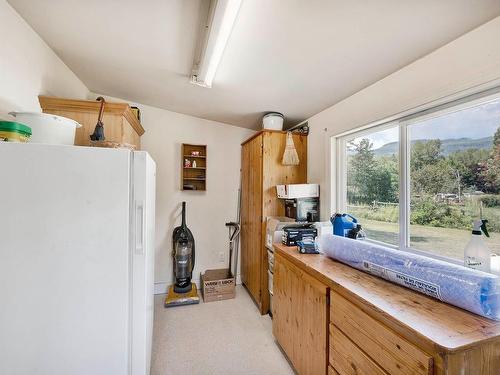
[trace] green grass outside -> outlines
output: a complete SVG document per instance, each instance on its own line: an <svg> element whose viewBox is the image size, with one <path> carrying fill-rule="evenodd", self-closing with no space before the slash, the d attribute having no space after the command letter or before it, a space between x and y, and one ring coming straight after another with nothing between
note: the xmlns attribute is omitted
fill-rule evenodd
<svg viewBox="0 0 500 375"><path fill-rule="evenodd" d="M464 248L471 237L471 233L467 230L416 225L410 225L410 235L411 247L443 256L454 258L462 260ZM366 232L368 238L396 245L398 244L398 237L399 225L395 223L374 220L363 218L358 212L358 218ZM500 233L490 233L490 238L483 237L489 248L492 252L500 255Z"/></svg>

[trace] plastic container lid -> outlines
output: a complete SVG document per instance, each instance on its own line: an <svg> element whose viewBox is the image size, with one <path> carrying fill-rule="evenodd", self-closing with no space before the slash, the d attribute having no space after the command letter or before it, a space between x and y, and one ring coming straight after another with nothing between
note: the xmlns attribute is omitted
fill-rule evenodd
<svg viewBox="0 0 500 375"><path fill-rule="evenodd" d="M276 112L270 112L266 113L263 117L263 119L267 117L274 116L275 116L279 117L284 118L284 115L282 113Z"/></svg>
<svg viewBox="0 0 500 375"><path fill-rule="evenodd" d="M9 121L0 121L0 131L16 132L17 133L25 135L30 136L32 135L32 131L31 128L23 124L15 122Z"/></svg>
<svg viewBox="0 0 500 375"><path fill-rule="evenodd" d="M42 120L45 119L50 119L56 121L61 124L65 126L73 126L77 128L81 128L79 127L83 126L76 121L72 119L57 115L40 112L17 112L9 112L10 116L23 118L25 119L20 121L28 121L28 119L32 118L31 122L32 121L36 121L38 119Z"/></svg>

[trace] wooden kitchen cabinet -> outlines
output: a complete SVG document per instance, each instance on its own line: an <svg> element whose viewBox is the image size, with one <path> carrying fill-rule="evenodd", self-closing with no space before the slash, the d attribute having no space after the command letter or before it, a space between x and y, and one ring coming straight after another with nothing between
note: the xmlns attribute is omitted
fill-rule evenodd
<svg viewBox="0 0 500 375"><path fill-rule="evenodd" d="M78 122L82 127L76 129L75 140L74 144L80 146L90 146L90 136L94 131L98 118L99 111L101 103L97 101L68 99L44 96L39 96L39 101L43 112L57 115L72 119ZM125 103L106 102L104 108L103 122L106 141L122 144L126 144L134 146L136 150L140 150L140 137L146 132L137 118L133 113L129 104Z"/></svg>
<svg viewBox="0 0 500 375"><path fill-rule="evenodd" d="M299 374L310 375L326 374L328 369L327 351L328 347L328 287L289 262L276 253L275 259L273 283L273 334Z"/></svg>
<svg viewBox="0 0 500 375"><path fill-rule="evenodd" d="M273 311L274 309L273 334L299 374L324 374L323 368L314 368L314 363L324 364L328 375L408 375L412 374L431 375L500 375L500 322L484 318L347 266L323 255L299 254L296 248L275 244L275 263ZM306 359L300 356L309 349L308 355L313 356L316 362L305 364ZM309 314L314 314L320 322L313 329ZM329 299L322 298L323 288L328 289ZM324 325L324 336L319 332L319 327ZM300 342L304 342L306 346L296 349ZM325 302L328 313L323 317ZM326 350L322 349L326 341Z"/></svg>
<svg viewBox="0 0 500 375"><path fill-rule="evenodd" d="M257 133L242 144L241 193L241 280L258 306L262 315L269 312L268 269L267 251L265 247L265 221L268 216L284 216L284 203L277 198L276 185L281 184L287 184L306 183L307 175L307 135L292 135L300 161L299 166L283 166L281 162L286 142L286 132L264 130Z"/></svg>
<svg viewBox="0 0 500 375"><path fill-rule="evenodd" d="M346 372L345 368L351 368L356 365L363 362L367 368L380 368L380 372L373 371L373 373L389 374L419 374L424 375L433 373L433 358L428 353L404 339L386 326L359 309L351 302L332 290L330 299L331 303L330 330L331 362L334 368L341 369ZM344 351L349 347L348 356L338 353Z"/></svg>

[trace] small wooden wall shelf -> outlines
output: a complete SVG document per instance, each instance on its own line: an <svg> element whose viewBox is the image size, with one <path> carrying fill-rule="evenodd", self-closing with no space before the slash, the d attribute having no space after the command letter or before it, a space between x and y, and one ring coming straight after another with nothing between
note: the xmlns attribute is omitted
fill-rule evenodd
<svg viewBox="0 0 500 375"><path fill-rule="evenodd" d="M191 190L206 191L206 182L207 176L206 172L207 164L207 145L182 144L181 151L181 190Z"/></svg>

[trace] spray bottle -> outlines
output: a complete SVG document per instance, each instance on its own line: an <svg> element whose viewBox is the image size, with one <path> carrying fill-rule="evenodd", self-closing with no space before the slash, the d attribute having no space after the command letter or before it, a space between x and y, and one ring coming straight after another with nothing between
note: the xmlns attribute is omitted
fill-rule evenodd
<svg viewBox="0 0 500 375"><path fill-rule="evenodd" d="M486 272L490 272L491 260L491 251L486 245L482 237L482 233L488 237L490 237L486 226L487 220L483 220L479 219L474 221L473 224L472 237L465 248L464 253L464 266Z"/></svg>

